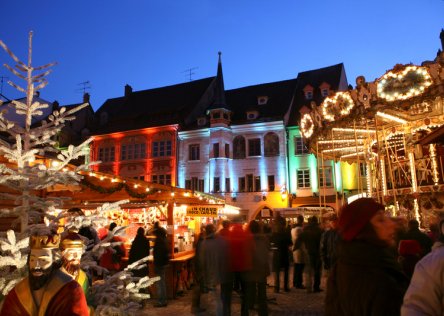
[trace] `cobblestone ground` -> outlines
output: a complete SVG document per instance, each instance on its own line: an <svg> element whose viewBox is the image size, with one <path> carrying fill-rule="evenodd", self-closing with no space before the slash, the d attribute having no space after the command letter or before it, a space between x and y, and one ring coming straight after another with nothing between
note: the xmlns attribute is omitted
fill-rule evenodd
<svg viewBox="0 0 444 316"><path fill-rule="evenodd" d="M280 315L293 316L324 316L324 303L325 291L318 293L309 293L305 290L291 288L290 292L281 291L278 293L274 293L274 287L268 285L267 290L269 316L276 316ZM169 300L167 307L161 308L153 308L154 300L150 300L145 304L145 308L141 311L140 315L179 316L193 315L191 312L191 291L186 291L183 296L176 299ZM215 305L210 294L203 294L201 297L201 307L206 308L206 311L199 314L201 316L211 316L215 315ZM240 315L240 297L233 291L232 310L232 316L236 316ZM250 311L250 316L255 316L258 314L254 311ZM272 278L269 278L269 284L272 284Z"/></svg>

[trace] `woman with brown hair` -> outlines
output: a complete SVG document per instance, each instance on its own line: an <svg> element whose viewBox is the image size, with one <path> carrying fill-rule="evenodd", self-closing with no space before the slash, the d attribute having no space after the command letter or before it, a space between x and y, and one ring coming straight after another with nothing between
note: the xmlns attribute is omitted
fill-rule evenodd
<svg viewBox="0 0 444 316"><path fill-rule="evenodd" d="M336 265L332 269L328 281L326 299L326 316L338 316L342 315L353 316L377 315L382 316L394 316L399 315L403 297L408 285L408 279L402 271L395 257L395 224L384 212L384 206L371 198L361 198L345 206L341 211L338 224L338 229L341 239L338 245Z"/></svg>

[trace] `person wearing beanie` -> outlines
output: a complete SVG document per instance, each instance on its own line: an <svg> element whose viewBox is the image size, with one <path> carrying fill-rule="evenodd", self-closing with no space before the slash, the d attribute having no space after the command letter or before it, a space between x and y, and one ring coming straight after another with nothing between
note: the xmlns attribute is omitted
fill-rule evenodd
<svg viewBox="0 0 444 316"><path fill-rule="evenodd" d="M444 302L444 280L442 277L444 274L444 219L439 223L440 233L438 239L434 244L431 252L418 261L415 267L411 282L404 297L401 313L402 316L439 315L444 315L444 308L442 302Z"/></svg>
<svg viewBox="0 0 444 316"><path fill-rule="evenodd" d="M345 206L340 212L338 224L338 229L341 239L338 244L336 265L332 267L327 284L327 291L325 301L325 316L338 316L342 315L353 316L377 315L382 316L399 316L404 294L408 286L408 279L402 271L400 265L396 260L394 248L396 244L394 239L395 231L395 223L385 215L384 206L371 198L360 198Z"/></svg>

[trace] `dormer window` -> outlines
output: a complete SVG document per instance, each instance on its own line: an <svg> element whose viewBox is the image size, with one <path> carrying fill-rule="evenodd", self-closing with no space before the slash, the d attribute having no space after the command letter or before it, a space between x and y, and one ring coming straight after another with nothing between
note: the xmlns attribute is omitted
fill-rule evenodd
<svg viewBox="0 0 444 316"><path fill-rule="evenodd" d="M314 90L312 86L310 85L306 85L303 90L304 94L306 100L312 100L313 98L313 90Z"/></svg>
<svg viewBox="0 0 444 316"><path fill-rule="evenodd" d="M323 97L327 97L330 93L330 84L329 84L325 82L324 82L319 86L320 92L321 90L321 94Z"/></svg>
<svg viewBox="0 0 444 316"><path fill-rule="evenodd" d="M256 111L247 111L247 119L249 120L253 120L257 118L259 113Z"/></svg>
<svg viewBox="0 0 444 316"><path fill-rule="evenodd" d="M268 100L268 96L258 96L257 101L258 101L258 105L263 105L267 104Z"/></svg>
<svg viewBox="0 0 444 316"><path fill-rule="evenodd" d="M197 124L198 126L202 126L206 125L207 119L204 117L200 117L199 119L198 117Z"/></svg>

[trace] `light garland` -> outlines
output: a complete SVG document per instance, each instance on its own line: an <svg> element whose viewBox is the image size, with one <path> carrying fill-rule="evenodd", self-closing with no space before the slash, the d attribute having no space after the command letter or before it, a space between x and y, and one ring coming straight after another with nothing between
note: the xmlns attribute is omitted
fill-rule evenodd
<svg viewBox="0 0 444 316"><path fill-rule="evenodd" d="M387 190L386 179L385 162L384 156L380 156L380 165L381 175L382 183L383 195L386 196L387 196Z"/></svg>
<svg viewBox="0 0 444 316"><path fill-rule="evenodd" d="M301 130L304 137L309 138L311 137L314 131L314 125L313 120L309 114L307 112L303 117L301 121Z"/></svg>
<svg viewBox="0 0 444 316"><path fill-rule="evenodd" d="M428 87L432 84L432 79L426 68L414 66L407 66L404 70L397 72L389 71L377 82L377 93L379 97L388 101L405 100L415 96L421 95L425 90Z"/></svg>
<svg viewBox="0 0 444 316"><path fill-rule="evenodd" d="M318 144L323 144L340 143L346 143L359 142L361 143L365 141L365 139L363 138L360 138L356 139L352 139L334 140L322 140L318 141Z"/></svg>
<svg viewBox="0 0 444 316"><path fill-rule="evenodd" d="M364 149L364 146L350 146L348 147L343 147L331 149L326 149L322 151L324 153L340 151L348 151L355 150Z"/></svg>
<svg viewBox="0 0 444 316"><path fill-rule="evenodd" d="M333 121L341 116L348 115L355 105L353 100L348 92L337 92L334 96L328 97L323 101L322 106L322 111L324 118L328 121Z"/></svg>
<svg viewBox="0 0 444 316"><path fill-rule="evenodd" d="M374 130L359 129L347 128L332 128L332 131L339 132L346 132L355 133L353 132L362 133L368 133L373 134L377 132Z"/></svg>
<svg viewBox="0 0 444 316"><path fill-rule="evenodd" d="M439 177L438 166L436 156L436 148L435 144L430 144L429 147L431 162L432 166L433 180L435 185L438 185L439 183Z"/></svg>
<svg viewBox="0 0 444 316"><path fill-rule="evenodd" d="M380 116L384 118L398 123L405 124L408 122L406 120L393 115L387 113L381 112L378 111L376 114L378 116Z"/></svg>

